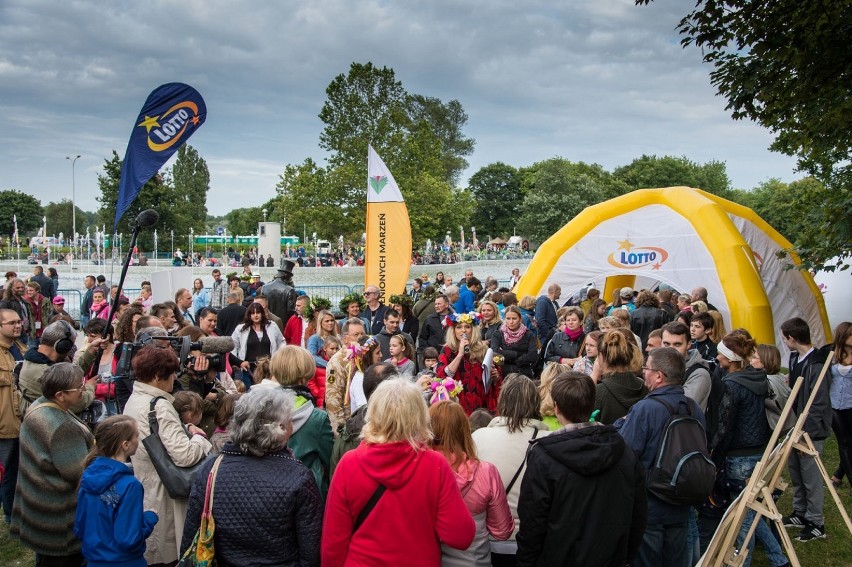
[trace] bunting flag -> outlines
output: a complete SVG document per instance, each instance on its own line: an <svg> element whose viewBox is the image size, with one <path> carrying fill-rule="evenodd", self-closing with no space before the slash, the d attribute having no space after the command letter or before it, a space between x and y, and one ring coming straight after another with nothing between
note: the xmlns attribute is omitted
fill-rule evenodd
<svg viewBox="0 0 852 567"><path fill-rule="evenodd" d="M169 83L156 88L148 97L136 121L129 140L123 163L115 214L114 229L115 233L119 221L135 199L144 184L155 175L160 168L201 125L206 120L206 106L202 97L194 88L182 83Z"/></svg>
<svg viewBox="0 0 852 567"><path fill-rule="evenodd" d="M412 246L410 221L403 197L397 184L387 167L370 145L368 152L368 177L366 223L367 230L364 280L365 286L376 285L380 291L380 301L385 302L390 295L404 293L410 267Z"/></svg>

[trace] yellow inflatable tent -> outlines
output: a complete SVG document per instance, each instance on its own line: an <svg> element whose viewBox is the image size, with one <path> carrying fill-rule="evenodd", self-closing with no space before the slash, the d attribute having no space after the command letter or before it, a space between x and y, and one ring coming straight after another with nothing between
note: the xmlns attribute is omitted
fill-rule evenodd
<svg viewBox="0 0 852 567"><path fill-rule="evenodd" d="M813 343L820 346L832 338L821 293L808 272L785 268L786 259L779 259L776 252L793 247L786 239L748 208L700 190L686 187L638 190L586 209L541 245L516 290L519 297L544 294L548 285L558 283L567 297L590 283L603 290L601 297L609 302L613 290L620 287L651 288L664 283L683 293L700 286L708 289L708 300L720 310L729 330L740 327L748 329L759 343L776 343L783 354L787 352L778 330L780 323L789 318L802 317L810 325Z"/></svg>

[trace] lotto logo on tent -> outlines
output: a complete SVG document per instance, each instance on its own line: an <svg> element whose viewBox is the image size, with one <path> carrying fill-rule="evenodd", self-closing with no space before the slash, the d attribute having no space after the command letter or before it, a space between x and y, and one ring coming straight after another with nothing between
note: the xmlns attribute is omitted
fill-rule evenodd
<svg viewBox="0 0 852 567"><path fill-rule="evenodd" d="M647 246L638 246L626 239L622 241L618 241L618 249L608 255L608 263L615 267L625 269L638 269L650 267L653 270L660 270L663 263L667 260L669 255L667 251L661 247Z"/></svg>

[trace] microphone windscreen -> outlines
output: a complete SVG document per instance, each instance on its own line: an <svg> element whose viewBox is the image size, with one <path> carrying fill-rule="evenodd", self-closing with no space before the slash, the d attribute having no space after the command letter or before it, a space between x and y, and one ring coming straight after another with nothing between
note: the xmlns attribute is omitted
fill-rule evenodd
<svg viewBox="0 0 852 567"><path fill-rule="evenodd" d="M201 344L201 349L202 353L210 354L219 353L219 354L231 352L235 347L234 340L230 337L202 337L199 341Z"/></svg>
<svg viewBox="0 0 852 567"><path fill-rule="evenodd" d="M159 219L159 215L156 210L152 209L148 209L139 213L136 218L135 221L136 226L142 228L147 228L155 225Z"/></svg>

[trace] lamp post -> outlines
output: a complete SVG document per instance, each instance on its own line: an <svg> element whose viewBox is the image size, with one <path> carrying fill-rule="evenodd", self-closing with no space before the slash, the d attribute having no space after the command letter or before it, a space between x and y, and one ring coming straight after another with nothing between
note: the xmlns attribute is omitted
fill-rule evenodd
<svg viewBox="0 0 852 567"><path fill-rule="evenodd" d="M72 161L72 234L75 241L77 237L76 224L76 210L75 187L75 167L76 161L82 156L78 154L72 159L70 156L66 156L66 160ZM71 267L73 271L73 244L72 247L72 262Z"/></svg>
<svg viewBox="0 0 852 567"><path fill-rule="evenodd" d="M265 223L267 220L267 214L268 212L266 208L263 208L262 210L264 221Z"/></svg>

